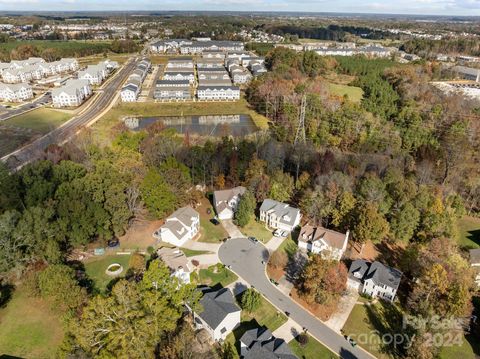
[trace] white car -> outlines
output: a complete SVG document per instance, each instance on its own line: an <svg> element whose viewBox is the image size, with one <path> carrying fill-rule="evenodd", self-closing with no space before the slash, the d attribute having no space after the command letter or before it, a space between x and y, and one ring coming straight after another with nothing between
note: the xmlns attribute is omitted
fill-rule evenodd
<svg viewBox="0 0 480 359"><path fill-rule="evenodd" d="M274 232L274 236L277 237L286 237L288 236L288 232L283 230L278 229Z"/></svg>

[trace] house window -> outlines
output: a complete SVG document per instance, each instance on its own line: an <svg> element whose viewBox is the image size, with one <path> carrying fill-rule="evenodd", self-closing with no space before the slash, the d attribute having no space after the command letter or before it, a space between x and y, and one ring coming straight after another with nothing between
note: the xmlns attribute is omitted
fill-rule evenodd
<svg viewBox="0 0 480 359"><path fill-rule="evenodd" d="M222 333L220 334L223 334L228 330L224 327L223 327L220 332Z"/></svg>

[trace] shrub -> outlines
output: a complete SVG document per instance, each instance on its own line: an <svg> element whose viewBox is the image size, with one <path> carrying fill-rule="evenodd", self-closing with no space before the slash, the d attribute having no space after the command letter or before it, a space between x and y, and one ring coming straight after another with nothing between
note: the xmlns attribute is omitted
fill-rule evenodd
<svg viewBox="0 0 480 359"><path fill-rule="evenodd" d="M302 333L298 335L297 339L300 345L302 346L306 346L308 344L309 340L309 338L307 334L306 333Z"/></svg>

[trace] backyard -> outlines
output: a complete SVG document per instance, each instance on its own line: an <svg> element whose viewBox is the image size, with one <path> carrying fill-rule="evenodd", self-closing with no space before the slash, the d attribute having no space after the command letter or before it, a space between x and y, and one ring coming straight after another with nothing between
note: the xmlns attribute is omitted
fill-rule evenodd
<svg viewBox="0 0 480 359"><path fill-rule="evenodd" d="M458 219L457 223L458 229L459 234L458 243L461 248L466 249L480 248L480 218L478 218L467 216L463 216L462 218Z"/></svg>
<svg viewBox="0 0 480 359"><path fill-rule="evenodd" d="M99 258L92 258L85 262L85 270L88 277L90 279L93 281L94 287L97 291L101 292L105 292L108 288L108 284L115 278L106 274L105 271L110 264L117 263L123 266L123 271L120 277L123 277L127 271L129 267L129 263L130 255L113 255L105 255Z"/></svg>
<svg viewBox="0 0 480 359"><path fill-rule="evenodd" d="M211 266L206 269L200 269L199 274L200 279L200 283L208 286L213 287L220 285L221 287L225 287L234 282L239 278L232 272L220 264L216 264Z"/></svg>
<svg viewBox="0 0 480 359"><path fill-rule="evenodd" d="M6 357L13 357L46 359L55 357L56 350L63 338L63 334L62 323L60 319L54 312L48 303L41 299L28 297L26 290L22 287L17 287L14 292L12 297L5 307L0 309L0 353Z"/></svg>
<svg viewBox="0 0 480 359"><path fill-rule="evenodd" d="M292 351L298 358L307 359L314 359L318 358L327 359L334 359L339 357L333 353L326 347L309 335L309 339L307 344L303 346L295 339L291 340L288 344Z"/></svg>

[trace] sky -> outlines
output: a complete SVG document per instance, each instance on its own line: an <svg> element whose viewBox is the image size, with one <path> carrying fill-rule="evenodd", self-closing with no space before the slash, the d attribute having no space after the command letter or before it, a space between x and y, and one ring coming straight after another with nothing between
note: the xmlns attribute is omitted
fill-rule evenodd
<svg viewBox="0 0 480 359"><path fill-rule="evenodd" d="M363 0L134 0L4 0L0 0L0 11L14 10L37 11L93 11L114 10L118 11L127 10L198 10L209 11L213 10L226 11L293 11L367 13L407 14L432 15L455 15L480 16L480 0Z"/></svg>

